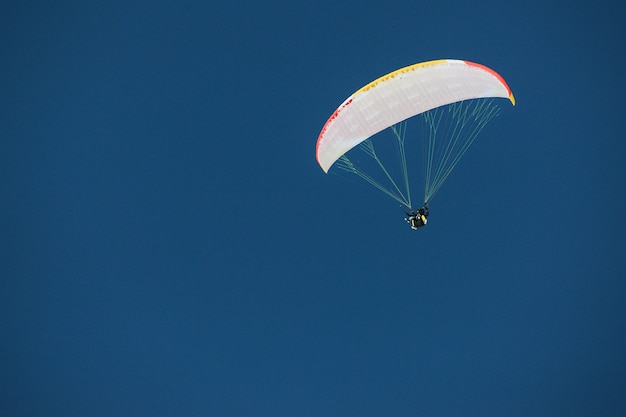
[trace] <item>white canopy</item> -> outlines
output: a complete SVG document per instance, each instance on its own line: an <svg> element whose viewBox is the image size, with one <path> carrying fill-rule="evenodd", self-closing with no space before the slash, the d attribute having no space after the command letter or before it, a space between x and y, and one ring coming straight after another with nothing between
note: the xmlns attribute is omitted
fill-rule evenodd
<svg viewBox="0 0 626 417"><path fill-rule="evenodd" d="M342 103L326 122L318 138L316 149L317 162L326 173L336 160L351 149L369 137L397 123L431 109L456 102L476 98L496 97L507 98L515 105L514 96L503 78L488 67L467 61L446 59L415 64L392 72L372 82L358 90Z"/></svg>

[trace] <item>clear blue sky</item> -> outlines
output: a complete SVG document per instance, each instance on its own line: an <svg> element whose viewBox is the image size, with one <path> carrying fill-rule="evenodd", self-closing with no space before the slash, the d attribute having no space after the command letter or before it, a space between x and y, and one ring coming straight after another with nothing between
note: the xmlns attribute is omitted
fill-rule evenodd
<svg viewBox="0 0 626 417"><path fill-rule="evenodd" d="M615 2L588 3L586 8L567 1L379 2L365 1L273 2L129 1L3 2L0 8L0 114L0 416L426 416L626 416L626 230L624 80L625 9ZM322 172L314 158L315 143L321 127L336 106L361 85L402 66L437 58L469 59L492 67L508 81L518 102L488 127L433 201L428 227L415 233L406 226L396 203L368 188Z"/></svg>

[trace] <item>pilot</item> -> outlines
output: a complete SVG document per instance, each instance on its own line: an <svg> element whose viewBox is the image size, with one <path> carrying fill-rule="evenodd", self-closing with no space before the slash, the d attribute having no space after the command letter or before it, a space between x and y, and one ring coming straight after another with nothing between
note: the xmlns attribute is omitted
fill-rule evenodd
<svg viewBox="0 0 626 417"><path fill-rule="evenodd" d="M409 213L406 213L408 217L404 219L410 224L412 229L415 230L424 226L427 224L427 219L429 212L428 204L424 202L424 207L421 208L414 212L411 208Z"/></svg>

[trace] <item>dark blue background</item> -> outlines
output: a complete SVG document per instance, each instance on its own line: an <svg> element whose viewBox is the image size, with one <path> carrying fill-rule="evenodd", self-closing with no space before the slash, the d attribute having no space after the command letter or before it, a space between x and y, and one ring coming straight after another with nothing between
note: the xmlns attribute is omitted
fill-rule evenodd
<svg viewBox="0 0 626 417"><path fill-rule="evenodd" d="M54 1L5 1L0 7L0 196L0 416L622 416L626 414L626 267L624 101L624 8L616 2L399 1L229 2L127 0L116 2ZM411 232L394 202L368 188L322 172L314 159L315 139L328 116L354 89L401 66L438 58L469 59L489 66L504 75L518 102L490 124L432 202L428 228Z"/></svg>

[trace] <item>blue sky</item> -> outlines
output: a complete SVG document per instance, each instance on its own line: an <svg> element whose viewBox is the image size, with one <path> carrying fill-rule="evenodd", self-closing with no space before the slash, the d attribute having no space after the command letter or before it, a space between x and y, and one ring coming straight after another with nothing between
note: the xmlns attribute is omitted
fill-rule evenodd
<svg viewBox="0 0 626 417"><path fill-rule="evenodd" d="M590 416L620 416L626 414L626 294L624 158L623 76L624 10L613 2L575 6L570 2L400 2L396 4L362 1L293 3L168 1L126 2L4 2L0 7L1 110L0 141L0 397L0 415L13 416ZM350 93L369 81L402 66L437 58L467 59L490 66L507 80L518 102L487 127L433 201L428 226L416 233L407 228L395 202L368 188L321 171L314 156L316 138L327 117Z"/></svg>

